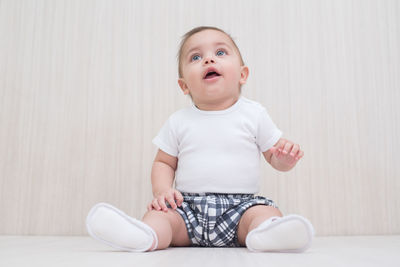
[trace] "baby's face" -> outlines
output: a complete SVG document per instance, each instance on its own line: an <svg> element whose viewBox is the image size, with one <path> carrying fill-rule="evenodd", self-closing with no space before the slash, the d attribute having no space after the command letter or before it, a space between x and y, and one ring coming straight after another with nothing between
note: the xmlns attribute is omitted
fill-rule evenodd
<svg viewBox="0 0 400 267"><path fill-rule="evenodd" d="M183 77L178 80L179 84L185 95L190 93L195 104L216 104L221 103L229 99L238 98L240 85L245 83L247 78L248 70L247 66L241 66L240 57L234 45L228 36L221 32L214 30L205 30L195 34L188 39L183 47L181 67Z"/></svg>

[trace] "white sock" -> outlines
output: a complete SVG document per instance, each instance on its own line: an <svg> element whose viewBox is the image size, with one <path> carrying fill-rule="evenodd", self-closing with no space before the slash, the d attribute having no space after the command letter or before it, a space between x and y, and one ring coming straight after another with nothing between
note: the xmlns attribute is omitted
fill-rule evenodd
<svg viewBox="0 0 400 267"><path fill-rule="evenodd" d="M256 252L303 252L311 246L312 239L314 235L314 230L310 222L306 219L298 215L290 215L283 217L274 217L267 220L262 223L257 227L248 233L246 240L246 245L249 250Z"/></svg>
<svg viewBox="0 0 400 267"><path fill-rule="evenodd" d="M92 208L87 217L86 224L88 232L95 239L115 248L127 251L140 252L156 249L158 242L157 236L152 228L146 224L127 215L120 210L106 203L99 203ZM151 247L155 240L155 247Z"/></svg>

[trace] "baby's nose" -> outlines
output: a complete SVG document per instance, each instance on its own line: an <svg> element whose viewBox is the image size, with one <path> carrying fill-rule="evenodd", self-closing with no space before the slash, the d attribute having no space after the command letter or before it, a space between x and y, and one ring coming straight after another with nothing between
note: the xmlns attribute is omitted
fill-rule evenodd
<svg viewBox="0 0 400 267"><path fill-rule="evenodd" d="M203 63L207 64L211 63L215 63L214 59L210 58L205 58L205 62Z"/></svg>
<svg viewBox="0 0 400 267"><path fill-rule="evenodd" d="M203 60L204 60L203 64L215 63L215 61L214 56L212 52L207 52L209 53L205 53L204 56Z"/></svg>

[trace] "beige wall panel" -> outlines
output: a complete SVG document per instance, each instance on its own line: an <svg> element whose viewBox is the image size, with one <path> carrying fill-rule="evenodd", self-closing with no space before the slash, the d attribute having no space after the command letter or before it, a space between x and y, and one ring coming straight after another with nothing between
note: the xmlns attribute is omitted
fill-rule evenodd
<svg viewBox="0 0 400 267"><path fill-rule="evenodd" d="M248 82L243 89L244 95L265 105L276 123L283 131L285 137L299 143L305 151L305 156L293 171L279 174L266 163L262 166L262 194L274 199L284 213L299 213L309 218L320 235L400 234L400 167L395 156L400 150L400 89L400 4L396 0L341 1L200 1L135 1L1 0L0 8L0 234L85 235L84 221L89 208L97 202L110 202L135 217L141 217L151 196L150 173L156 150L151 141L170 114L190 103L177 86L176 54L181 36L193 27L201 25L215 25L233 35L251 72Z"/></svg>

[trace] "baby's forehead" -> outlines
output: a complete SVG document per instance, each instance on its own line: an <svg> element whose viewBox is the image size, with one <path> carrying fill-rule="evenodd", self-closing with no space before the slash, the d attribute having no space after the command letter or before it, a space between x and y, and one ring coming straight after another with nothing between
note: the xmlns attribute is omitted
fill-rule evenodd
<svg viewBox="0 0 400 267"><path fill-rule="evenodd" d="M204 30L206 31L199 32L195 34L188 38L183 48L185 48L183 50L184 54L186 54L191 50L198 48L200 49L201 47L209 45L225 45L233 49L234 45L232 41L229 36L228 36L224 33L214 30Z"/></svg>

